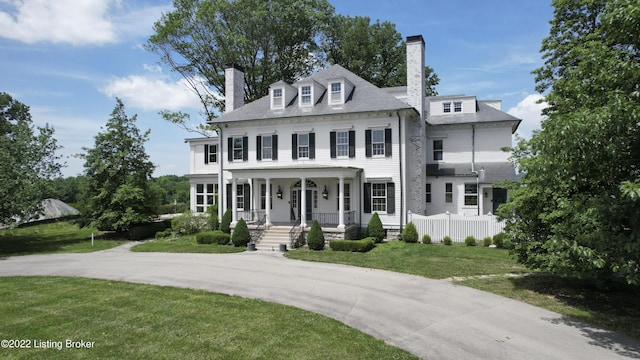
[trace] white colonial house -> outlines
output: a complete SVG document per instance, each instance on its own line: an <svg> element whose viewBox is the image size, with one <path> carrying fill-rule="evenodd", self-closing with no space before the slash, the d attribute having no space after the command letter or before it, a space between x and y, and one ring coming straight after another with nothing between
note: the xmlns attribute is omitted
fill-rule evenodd
<svg viewBox="0 0 640 360"><path fill-rule="evenodd" d="M407 87L378 88L337 64L292 84L281 81L271 85L268 96L244 105L244 77L242 67L230 66L226 71L226 111L212 123L219 129L215 137L186 139L190 149L191 211L203 212L217 202L220 217L227 208L233 209L233 223L240 219L263 222L267 226L281 224L308 226L316 219L324 227L343 234L351 228L365 228L373 213L378 212L384 227L394 236L406 223L408 211L415 214L434 214L448 211L452 213L481 214L494 211L498 203L506 201L506 192L493 186L496 181L516 179L514 169L502 147L511 146L511 137L521 121L501 111L499 101L478 101L474 96L449 96L425 97L424 44L422 36L407 37Z"/></svg>

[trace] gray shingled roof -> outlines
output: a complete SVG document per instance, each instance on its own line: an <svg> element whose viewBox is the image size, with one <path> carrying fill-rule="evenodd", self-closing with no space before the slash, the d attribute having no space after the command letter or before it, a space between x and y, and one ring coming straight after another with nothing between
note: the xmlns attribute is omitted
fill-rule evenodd
<svg viewBox="0 0 640 360"><path fill-rule="evenodd" d="M518 181L519 177L515 172L514 165L510 162L475 162L475 170L479 171L484 168L484 179L480 182L487 183L493 183L506 180L511 181ZM474 176L471 171L471 163L440 163L436 164L426 164L426 176Z"/></svg>
<svg viewBox="0 0 640 360"><path fill-rule="evenodd" d="M481 101L477 101L477 111L473 113L450 114L433 116L429 115L426 120L428 124L433 126L458 124L473 123L484 123L509 121L513 122L512 128L512 132L515 132L521 121L521 120L511 115L486 104Z"/></svg>
<svg viewBox="0 0 640 360"><path fill-rule="evenodd" d="M354 90L345 103L338 106L329 106L326 92L312 108L300 108L297 104L297 100L292 101L293 104L282 110L270 110L270 100L268 95L234 110L215 119L214 123L234 122L248 120L314 116L335 114L380 111L392 111L404 109L413 109L409 105L397 99L392 95L347 70L339 65L334 65L300 81L303 82L312 79L325 86L329 80L344 77L354 85Z"/></svg>

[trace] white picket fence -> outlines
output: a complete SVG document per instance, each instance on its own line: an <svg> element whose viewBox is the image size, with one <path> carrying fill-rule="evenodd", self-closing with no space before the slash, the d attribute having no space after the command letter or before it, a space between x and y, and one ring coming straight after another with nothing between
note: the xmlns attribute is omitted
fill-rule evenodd
<svg viewBox="0 0 640 360"><path fill-rule="evenodd" d="M430 216L424 216L408 212L408 221L413 222L416 227L420 240L424 234L430 235L433 242L441 242L444 237L448 235L455 242L463 242L466 237L471 235L480 240L486 237L491 237L503 231L506 224L504 221L498 221L495 215L465 216L448 213Z"/></svg>

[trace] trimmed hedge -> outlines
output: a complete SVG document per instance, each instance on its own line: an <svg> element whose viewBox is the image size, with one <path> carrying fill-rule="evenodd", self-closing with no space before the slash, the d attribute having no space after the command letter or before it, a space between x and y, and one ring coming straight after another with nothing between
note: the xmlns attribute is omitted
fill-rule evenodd
<svg viewBox="0 0 640 360"><path fill-rule="evenodd" d="M221 230L226 233L229 234L231 233L230 224L232 221L232 213L230 209L227 209L224 213L221 221L219 225L219 230Z"/></svg>
<svg viewBox="0 0 640 360"><path fill-rule="evenodd" d="M376 239L376 243L382 242L385 236L385 231L383 227L382 223L377 212L374 213L368 223L367 232L367 237L373 237Z"/></svg>
<svg viewBox="0 0 640 360"><path fill-rule="evenodd" d="M426 234L424 235L423 235L422 239L422 243L425 244L431 244L432 242L431 236L427 234Z"/></svg>
<svg viewBox="0 0 640 360"><path fill-rule="evenodd" d="M330 248L334 251L362 252L367 252L375 247L375 238L371 237L369 237L359 240L333 240L329 242Z"/></svg>
<svg viewBox="0 0 640 360"><path fill-rule="evenodd" d="M251 240L251 236L245 221L241 218L236 224L236 225L231 236L231 241L235 247L246 247Z"/></svg>
<svg viewBox="0 0 640 360"><path fill-rule="evenodd" d="M402 232L402 240L406 242L407 243L417 243L419 234L418 236L417 230L413 222L408 222Z"/></svg>
<svg viewBox="0 0 640 360"><path fill-rule="evenodd" d="M135 226L134 226L129 230L128 239L131 240L141 240L145 239L154 238L156 233L160 231L163 231L170 226L166 222L162 221L163 222L157 222Z"/></svg>
<svg viewBox="0 0 640 360"><path fill-rule="evenodd" d="M468 246L475 246L477 245L477 241L475 237L470 235L465 238L465 245Z"/></svg>
<svg viewBox="0 0 640 360"><path fill-rule="evenodd" d="M314 250L323 250L325 246L325 240L323 232L317 220L314 221L308 234L307 235L307 242L309 249Z"/></svg>
<svg viewBox="0 0 640 360"><path fill-rule="evenodd" d="M212 243L220 245L225 245L229 243L230 239L230 235L223 232L219 230L215 231L209 231L203 232L196 234L196 239L197 243L202 244L212 244Z"/></svg>

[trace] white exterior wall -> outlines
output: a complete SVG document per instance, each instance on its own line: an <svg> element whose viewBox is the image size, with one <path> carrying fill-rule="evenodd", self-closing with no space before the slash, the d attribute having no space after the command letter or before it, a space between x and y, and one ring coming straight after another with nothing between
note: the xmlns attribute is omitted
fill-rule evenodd
<svg viewBox="0 0 640 360"><path fill-rule="evenodd" d="M435 163L439 161L433 161L433 140L443 140L443 160L440 162L449 163L471 163L473 156L473 143L472 139L473 131L470 124L464 127L460 127L438 130L428 130L427 141L427 163ZM493 127L483 127L476 124L475 135L475 162L501 162L508 161L511 154L502 150L503 147L512 147L511 138L511 126Z"/></svg>
<svg viewBox="0 0 640 360"><path fill-rule="evenodd" d="M433 116L444 115L451 115L469 113L476 113L476 96L452 96L450 97L440 97L436 99L432 99L429 103L429 115ZM454 112L453 102L462 102L462 112ZM443 103L450 102L451 104L451 113L443 113Z"/></svg>
<svg viewBox="0 0 640 360"><path fill-rule="evenodd" d="M476 177L429 177L426 182L431 184L432 194L432 199L431 203L427 203L427 215L434 215L448 212L454 214L458 214L468 216L474 216L478 215L478 206L468 206L464 205L464 183L476 183ZM492 198L491 185L485 184L479 184L478 201L481 215L490 212L492 207ZM452 203L445 203L445 183L452 183L453 191L453 199ZM484 190L487 190L487 198L484 197Z"/></svg>

